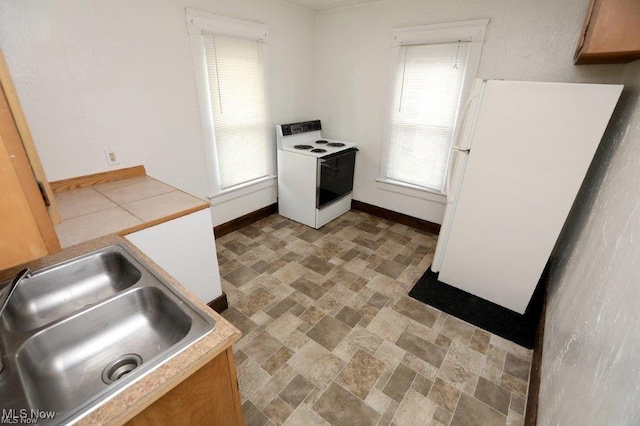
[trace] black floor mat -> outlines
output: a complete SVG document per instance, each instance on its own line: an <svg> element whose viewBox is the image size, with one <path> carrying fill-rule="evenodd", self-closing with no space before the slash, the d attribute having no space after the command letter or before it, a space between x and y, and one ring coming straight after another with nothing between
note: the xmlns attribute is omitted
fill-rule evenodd
<svg viewBox="0 0 640 426"><path fill-rule="evenodd" d="M409 293L410 297L441 310L456 317L527 348L532 349L534 344L536 331L542 308L544 297L544 291L545 273L541 279L524 314L522 315L442 282L438 281L438 275L429 268Z"/></svg>

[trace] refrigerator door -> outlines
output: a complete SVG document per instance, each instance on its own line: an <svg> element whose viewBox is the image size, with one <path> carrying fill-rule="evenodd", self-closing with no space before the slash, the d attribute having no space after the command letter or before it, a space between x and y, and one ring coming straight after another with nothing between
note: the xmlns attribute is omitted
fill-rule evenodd
<svg viewBox="0 0 640 426"><path fill-rule="evenodd" d="M463 176L465 172L473 130L477 117L479 105L481 105L482 99L482 93L485 83L482 79L476 79L470 95L463 109L456 133L454 138L445 188L447 196L447 204L437 243L433 261L431 267L432 271L438 272L441 264L446 247L453 217L455 209L455 201L460 190Z"/></svg>
<svg viewBox="0 0 640 426"><path fill-rule="evenodd" d="M455 203L439 275L439 280L520 313L524 312L567 216L622 90L622 86L581 84L488 81L483 92L482 103L474 128L471 152Z"/></svg>

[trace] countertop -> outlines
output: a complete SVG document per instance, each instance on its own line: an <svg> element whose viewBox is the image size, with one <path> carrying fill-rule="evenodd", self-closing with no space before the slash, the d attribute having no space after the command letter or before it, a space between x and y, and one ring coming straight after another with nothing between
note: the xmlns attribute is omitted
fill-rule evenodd
<svg viewBox="0 0 640 426"><path fill-rule="evenodd" d="M174 219L209 207L209 203L146 175L142 175L123 179L70 189L55 193L55 197L62 222L54 227L63 248L112 233L124 235Z"/></svg>
<svg viewBox="0 0 640 426"><path fill-rule="evenodd" d="M216 328L209 334L177 355L167 362L137 381L78 421L78 425L104 425L121 424L132 418L185 379L217 356L239 339L241 332L206 305L163 270L147 256L123 238L112 234L65 249L58 253L9 269L0 271L0 282L10 279L23 267L28 267L34 271L73 258L109 245L118 244L125 246L143 260L151 270L169 282L189 300L217 322Z"/></svg>

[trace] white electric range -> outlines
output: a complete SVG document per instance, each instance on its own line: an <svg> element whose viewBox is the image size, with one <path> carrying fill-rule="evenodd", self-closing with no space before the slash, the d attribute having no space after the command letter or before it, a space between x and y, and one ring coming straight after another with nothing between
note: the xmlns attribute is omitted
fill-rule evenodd
<svg viewBox="0 0 640 426"><path fill-rule="evenodd" d="M321 134L321 120L277 125L278 201L279 213L283 216L311 227L317 229L350 210L351 206L356 151L359 151L353 143L323 138Z"/></svg>

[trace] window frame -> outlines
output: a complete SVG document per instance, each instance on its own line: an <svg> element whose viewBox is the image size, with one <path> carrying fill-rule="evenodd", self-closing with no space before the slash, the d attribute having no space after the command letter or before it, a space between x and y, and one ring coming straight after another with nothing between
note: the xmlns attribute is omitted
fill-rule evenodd
<svg viewBox="0 0 640 426"><path fill-rule="evenodd" d="M401 48L405 46L431 44L448 43L460 41L469 43L467 65L455 122L452 144L455 143L458 121L477 75L482 50L485 39L486 28L490 19L480 19L467 21L396 28L391 30L387 106L384 137L382 148L378 179L376 179L379 189L398 193L432 201L442 202L443 196L447 196L445 190L440 191L388 178L388 168L392 122L392 112L396 88L395 84L396 72L401 53ZM449 149L446 174L450 165L451 149Z"/></svg>
<svg viewBox="0 0 640 426"><path fill-rule="evenodd" d="M221 189L216 145L215 131L207 71L206 59L203 32L211 33L215 35L258 41L263 44L263 60L265 87L265 97L267 101L267 116L270 117L269 72L268 26L260 23L229 17L187 8L185 9L188 33L190 38L202 134L203 137L209 188L208 197L212 202L212 206L276 185L276 175L275 142L271 134L270 142L273 146L272 169L267 176L228 188Z"/></svg>

